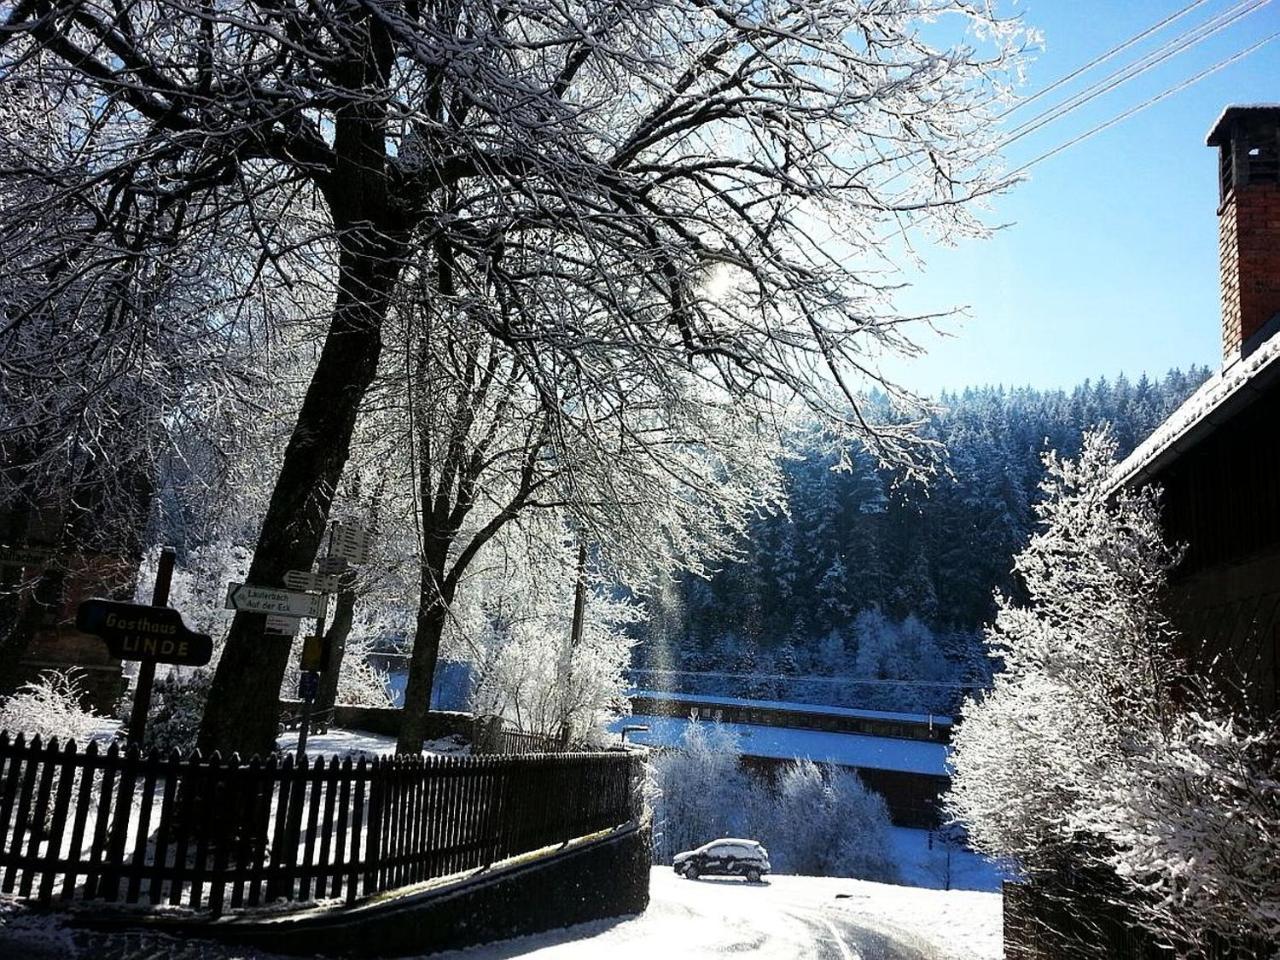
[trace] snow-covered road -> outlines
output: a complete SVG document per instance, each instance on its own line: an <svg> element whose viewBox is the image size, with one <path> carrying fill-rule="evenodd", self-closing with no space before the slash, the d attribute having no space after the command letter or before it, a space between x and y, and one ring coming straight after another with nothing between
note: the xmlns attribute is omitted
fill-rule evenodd
<svg viewBox="0 0 1280 960"><path fill-rule="evenodd" d="M758 958L762 960L1000 960L1001 903L999 894L958 891L946 892L831 878L777 877L756 886L737 879L682 880L665 867L653 868L650 907L642 916L591 924L450 953L432 955L432 960L515 960L710 960L714 958ZM99 960L272 960L270 956L249 950L149 934L97 934L67 930L50 917L30 914L8 901L10 911L0 910L0 958Z"/></svg>
<svg viewBox="0 0 1280 960"><path fill-rule="evenodd" d="M590 925L437 956L437 960L598 960L654 960L705 960L728 957L749 957L764 960L998 960L1001 956L1001 900L998 894L955 891L947 892L839 879L778 876L756 886L737 879L705 878L695 881L682 880L667 867L653 868L650 908L639 917Z"/></svg>

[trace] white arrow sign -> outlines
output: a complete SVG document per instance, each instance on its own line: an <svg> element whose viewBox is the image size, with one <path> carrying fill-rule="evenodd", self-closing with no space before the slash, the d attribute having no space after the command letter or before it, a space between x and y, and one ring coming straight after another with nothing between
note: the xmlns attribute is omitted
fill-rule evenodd
<svg viewBox="0 0 1280 960"><path fill-rule="evenodd" d="M337 592L338 588L338 577L334 574L324 574L298 570L290 570L285 573L283 580L286 587L296 590L330 593Z"/></svg>
<svg viewBox="0 0 1280 960"><path fill-rule="evenodd" d="M236 583L229 584L225 608L240 611L313 618L322 616L325 608L325 599L324 595L302 593L276 588Z"/></svg>

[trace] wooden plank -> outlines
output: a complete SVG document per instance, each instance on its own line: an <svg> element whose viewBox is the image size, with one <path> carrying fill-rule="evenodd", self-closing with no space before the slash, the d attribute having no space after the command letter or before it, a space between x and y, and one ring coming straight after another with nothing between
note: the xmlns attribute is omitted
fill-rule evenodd
<svg viewBox="0 0 1280 960"><path fill-rule="evenodd" d="M125 899L127 903L137 903L140 895L142 879L147 867L147 849L154 803L154 798L159 762L153 754L143 761L143 786L140 798L139 821L132 858L127 872L128 881Z"/></svg>
<svg viewBox="0 0 1280 960"><path fill-rule="evenodd" d="M171 835L174 829L175 801L178 779L177 770L180 764L180 756L175 749L164 761L164 774L160 809L157 821L155 854L149 871L148 900L153 907L163 903L163 883L172 873L167 863Z"/></svg>
<svg viewBox="0 0 1280 960"><path fill-rule="evenodd" d="M221 916L224 906L226 882L234 839L233 829L243 830L247 825L241 820L236 820L238 794L244 790L244 784L240 775L240 760L238 754L232 753L223 766L220 774L211 785L213 807L218 813L216 829L212 830L213 862L210 877L209 908L214 918Z"/></svg>
<svg viewBox="0 0 1280 960"><path fill-rule="evenodd" d="M255 799L254 814L255 832L251 863L248 876L248 904L255 907L261 902L263 880L267 862L270 838L269 833L271 814L280 776L277 754L271 754L261 768L258 775L258 789ZM253 762L259 762L256 756Z"/></svg>
<svg viewBox="0 0 1280 960"><path fill-rule="evenodd" d="M0 784L0 851L9 849L8 844L11 817L23 766L22 760L25 744L23 734L18 734L11 742L7 732L0 732L0 755L4 756L5 764L2 784Z"/></svg>
<svg viewBox="0 0 1280 960"><path fill-rule="evenodd" d="M106 855L115 779L120 767L120 752L118 744L112 742L103 758L102 777L98 785L98 801L95 807L95 820L89 855L89 868L86 876L85 897L91 899L99 896L102 869Z"/></svg>
<svg viewBox="0 0 1280 960"><path fill-rule="evenodd" d="M51 902L57 869L52 865L60 860L67 823L69 805L79 766L79 758L75 741L68 739L59 758L57 789L50 826L47 850L48 865L42 878L38 894L39 901L46 904Z"/></svg>
<svg viewBox="0 0 1280 960"><path fill-rule="evenodd" d="M341 896L344 876L348 861L347 852L347 836L350 811L352 784L354 775L351 757L347 756L341 760L341 767L338 778L339 790L337 801L337 816L334 841L334 855L331 870L332 878L327 895L332 899Z"/></svg>
<svg viewBox="0 0 1280 960"><path fill-rule="evenodd" d="M307 779L308 801L305 832L305 845L302 865L299 899L305 901L311 898L312 882L316 875L317 864L315 859L321 796L325 771L324 756L317 756Z"/></svg>
<svg viewBox="0 0 1280 960"><path fill-rule="evenodd" d="M193 801L196 812L192 828L195 832L195 851L191 874L192 881L188 905L194 909L199 909L203 896L204 883L209 874L208 863L210 835L220 813L214 803L213 793L217 779L222 774L222 761L219 751L214 751L206 760L195 766L191 780L196 791Z"/></svg>
<svg viewBox="0 0 1280 960"><path fill-rule="evenodd" d="M41 746L40 738L36 735L31 741L23 757L23 768L16 812L13 823L9 848L12 852L12 857L6 867L0 889L5 893L12 893L17 879L18 863L22 859L21 852L29 825L32 798L40 765L38 757Z"/></svg>
<svg viewBox="0 0 1280 960"><path fill-rule="evenodd" d="M29 842L18 895L25 898L31 895L35 878L40 869L39 861L46 858L41 855L45 823L45 816L48 811L54 776L59 766L60 754L56 738L51 738L46 745L40 760L41 768L38 787L31 815L32 820Z"/></svg>
<svg viewBox="0 0 1280 960"><path fill-rule="evenodd" d="M262 770L260 758L255 754L247 764L241 766L239 788L233 800L236 811L237 834L235 838L234 870L230 879L232 886L230 906L234 909L244 906L245 886L249 877L253 843L261 836L260 822L257 818Z"/></svg>
<svg viewBox="0 0 1280 960"><path fill-rule="evenodd" d="M380 857L382 846L381 827L382 823L383 781L385 770L384 758L378 758L371 762L369 771L367 813L367 825L365 833L365 843L363 893L367 896L382 889L378 886Z"/></svg>
<svg viewBox="0 0 1280 960"><path fill-rule="evenodd" d="M332 865L335 822L335 808L338 789L338 783L341 773L339 758L333 757L323 767L323 804L320 825L320 843L317 863L319 867L315 880L315 893L317 898L323 898L332 878L336 874Z"/></svg>
<svg viewBox="0 0 1280 960"><path fill-rule="evenodd" d="M277 775L278 788L275 809L275 829L271 847L271 861L265 897L267 901L292 897L292 884L289 878L290 862L296 855L296 847L287 846L289 810L296 787L293 754L285 755Z"/></svg>
<svg viewBox="0 0 1280 960"><path fill-rule="evenodd" d="M79 786L76 797L75 810L68 850L68 858L72 865L66 870L60 899L66 901L72 898L80 871L78 867L83 865L85 860L82 851L88 813L94 801L94 783L98 766L98 744L91 741L80 759Z"/></svg>
<svg viewBox="0 0 1280 960"><path fill-rule="evenodd" d="M131 821L134 786L139 765L139 747L135 744L128 746L120 763L120 771L118 776L104 867L97 897L114 902L120 898L121 874Z"/></svg>
<svg viewBox="0 0 1280 960"><path fill-rule="evenodd" d="M357 899L361 878L366 875L362 868L363 858L367 858L367 854L362 848L362 843L368 835L366 822L367 816L366 795L367 773L366 759L361 757L356 767L353 799L350 826L350 850L348 862L349 868L347 883L347 903L352 903Z"/></svg>
<svg viewBox="0 0 1280 960"><path fill-rule="evenodd" d="M171 906L181 904L190 872L188 863L191 852L191 841L195 830L199 828L199 786L201 755L196 749L178 767L173 775L177 778L175 807L174 854L174 866L168 901Z"/></svg>

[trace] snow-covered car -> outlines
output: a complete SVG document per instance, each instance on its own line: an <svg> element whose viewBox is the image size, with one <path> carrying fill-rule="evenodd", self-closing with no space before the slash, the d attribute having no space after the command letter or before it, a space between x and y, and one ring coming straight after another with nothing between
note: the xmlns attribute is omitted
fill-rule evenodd
<svg viewBox="0 0 1280 960"><path fill-rule="evenodd" d="M743 876L750 882L758 882L771 871L767 851L758 841L736 838L722 838L708 843L691 851L680 852L672 859L675 872L690 880L709 875L734 876Z"/></svg>

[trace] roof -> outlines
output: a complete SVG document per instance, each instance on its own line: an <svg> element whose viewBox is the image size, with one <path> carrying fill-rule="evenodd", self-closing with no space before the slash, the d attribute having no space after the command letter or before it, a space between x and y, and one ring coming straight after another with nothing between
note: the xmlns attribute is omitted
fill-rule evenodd
<svg viewBox="0 0 1280 960"><path fill-rule="evenodd" d="M1146 481L1204 439L1250 404L1266 389L1280 381L1280 333L1274 333L1247 356L1235 360L1204 382L1194 393L1118 466L1112 475L1112 489Z"/></svg>
<svg viewBox="0 0 1280 960"><path fill-rule="evenodd" d="M627 696L669 701L686 702L697 705L719 705L784 711L817 715L950 726L954 720L947 715L883 711L785 701L764 700L678 692L632 689Z"/></svg>
<svg viewBox="0 0 1280 960"><path fill-rule="evenodd" d="M728 723L719 726L738 737L743 756L783 760L804 759L856 768L946 776L949 748L941 743L855 734ZM634 715L616 720L610 725L610 731L619 732L622 726L637 723L648 724L648 731L628 733L628 742L651 747L674 747L679 745L689 724L697 721L677 717Z"/></svg>
<svg viewBox="0 0 1280 960"><path fill-rule="evenodd" d="M1206 137L1206 145L1211 146L1219 146L1226 140L1226 128L1243 118L1266 118L1275 122L1280 122L1280 104L1269 103L1265 104L1247 104L1227 106L1214 123Z"/></svg>

